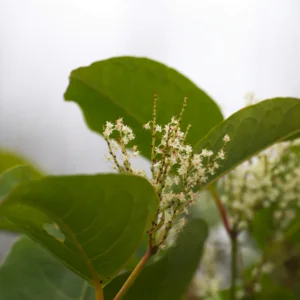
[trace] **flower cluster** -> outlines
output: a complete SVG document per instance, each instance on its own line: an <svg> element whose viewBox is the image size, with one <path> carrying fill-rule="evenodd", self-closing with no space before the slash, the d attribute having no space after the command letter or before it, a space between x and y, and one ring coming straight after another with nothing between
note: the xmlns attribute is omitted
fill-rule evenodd
<svg viewBox="0 0 300 300"><path fill-rule="evenodd" d="M187 213L189 206L193 204L195 200L200 187L205 184L210 176L214 175L217 170L221 167L221 162L226 158L226 144L230 141L230 137L226 134L223 138L223 146L216 154L210 149L204 149L198 153L194 153L192 146L187 143L187 136L191 126L189 125L184 132L181 129L182 118L186 108L188 99L185 97L181 111L178 117L172 117L170 122L164 126L157 124L156 117L156 112L157 98L155 95L154 100L153 119L143 126L145 130L151 130L152 134L151 151L151 168L152 178L148 179L154 187L160 199L160 204L157 213L157 218L149 232L158 234L156 245L162 248L171 228L175 228L179 230L185 225L185 217L178 218L183 213ZM111 161L114 169L120 172L124 172L140 176L146 177L146 171L133 168L130 159L132 156L136 157L140 155L137 146L129 147L135 138L132 129L125 125L122 119L118 119L115 124L107 122L103 134L109 149L109 154L106 158Z"/></svg>
<svg viewBox="0 0 300 300"><path fill-rule="evenodd" d="M292 228L292 226L300 207L300 139L289 142L285 142L273 146L256 157L240 166L223 178L220 183L223 193L221 196L221 200L227 209L231 227L238 232L245 230L251 231L251 226L257 212L261 210L267 210L271 217L270 222L272 222L265 225L271 227L267 242L271 245L276 245L276 242L282 241ZM263 255L260 262L253 268L251 280L237 291L237 298L245 300L247 295L260 292L261 288L260 280L264 274L268 274L273 271L274 265L269 261L265 261L268 257L268 248L263 249Z"/></svg>
<svg viewBox="0 0 300 300"><path fill-rule="evenodd" d="M295 205L300 207L300 162L299 155L300 151L294 151L299 148L297 141L292 142L287 142L275 145L251 160L238 167L224 178L221 183L224 190L221 200L228 209L231 225L240 231L249 228L256 212L260 209L265 208L272 207L274 210L273 216L277 231L277 235L288 226L295 217Z"/></svg>

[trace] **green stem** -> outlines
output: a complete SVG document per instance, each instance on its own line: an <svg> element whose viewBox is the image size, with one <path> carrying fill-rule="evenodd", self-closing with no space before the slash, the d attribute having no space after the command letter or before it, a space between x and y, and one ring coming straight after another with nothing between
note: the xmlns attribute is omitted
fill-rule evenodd
<svg viewBox="0 0 300 300"><path fill-rule="evenodd" d="M231 236L231 280L230 299L232 300L236 300L236 288L237 270L237 266L238 248L237 235L232 233Z"/></svg>
<svg viewBox="0 0 300 300"><path fill-rule="evenodd" d="M121 300L135 281L142 271L145 265L148 261L157 251L157 247L153 246L152 243L152 236L150 233L149 238L149 247L147 251L138 264L127 279L115 297L114 300Z"/></svg>

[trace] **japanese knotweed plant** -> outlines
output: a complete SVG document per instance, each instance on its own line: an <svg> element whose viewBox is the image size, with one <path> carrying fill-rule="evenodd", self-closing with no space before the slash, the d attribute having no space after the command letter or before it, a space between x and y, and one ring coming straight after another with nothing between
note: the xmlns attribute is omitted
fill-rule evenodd
<svg viewBox="0 0 300 300"><path fill-rule="evenodd" d="M219 107L207 94L187 78L175 70L151 59L132 57L116 57L73 70L64 100L76 102L82 110L87 126L95 132L103 136L108 147L106 158L111 164L114 172L106 174L45 175L6 154L0 154L0 229L25 232L31 239L22 238L15 245L0 269L0 300L96 300L128 299L133 300L179 300L192 297L193 290L190 286L193 276L199 265L208 232L207 225L196 212L194 203L204 207L201 190L209 190L212 196L211 203L217 207L231 242L231 273L231 284L222 286L213 274L217 272L220 279L222 274L210 265L219 256L214 253L215 248L208 244L205 250L205 258L200 266L209 273L206 277L202 274L198 297L232 299L269 295L263 291L268 287L261 275L277 269L271 251L263 249L262 240L272 244L286 240L287 232L297 233L299 216L296 199L299 184L296 163L299 159L293 153L295 145L274 146L276 155L263 151L279 142L296 140L300 131L300 100L293 98L274 98L246 107L224 120ZM262 250L262 257L243 278L239 261L241 246L240 236L247 231ZM135 167L134 159L141 156L149 161L150 169L145 171ZM222 287L230 289L223 292L217 293ZM268 226L262 221L270 218Z"/></svg>
<svg viewBox="0 0 300 300"><path fill-rule="evenodd" d="M188 97L184 98L182 109L177 117L173 116L168 124L157 124L157 95L154 96L152 120L142 126L146 130L150 130L152 138L151 147L151 177L147 178L147 175L146 171L132 167L130 159L141 155L137 145L134 145L135 134L131 128L123 123L123 119L119 117L114 124L107 121L103 133L105 139L110 153L106 155L106 159L112 163L112 168L121 173L133 174L144 177L148 179L155 190L159 199L159 206L151 226L147 233L149 240L149 249L144 257L143 264L154 254L161 248L165 250L165 243L170 231L175 229L178 233L186 223L185 217L188 213L188 208L195 203L199 190L218 169L222 167L222 162L226 157L226 146L230 139L229 135L225 134L223 138L223 146L215 154L212 150L203 148L200 153L194 153L192 146L186 143L187 136L191 125L189 125L183 132L181 128L182 119L187 105ZM129 277L128 283L123 286L116 298L122 297L129 285L131 285L139 270L139 268L132 273L132 277ZM142 267L141 263L138 267Z"/></svg>
<svg viewBox="0 0 300 300"><path fill-rule="evenodd" d="M281 248L289 245L291 236L299 229L299 224L296 220L300 210L300 139L284 142L273 146L238 167L220 180L217 189L211 189L213 196L219 205L223 219L223 223L228 233L232 243L231 262L231 270L232 278L230 294L232 299L246 299L262 292L264 277L277 271L281 272L280 268L283 262L287 260L286 254ZM202 270L195 280L195 285L203 299L210 299L219 296L220 291L226 286L219 271L217 255L222 250L222 245L208 241L202 262ZM262 249L260 258L246 270L248 275L242 276L245 271L241 262L243 242L237 238L247 231L257 242ZM297 242L291 255L296 255L298 247ZM276 247L280 250L277 254Z"/></svg>
<svg viewBox="0 0 300 300"><path fill-rule="evenodd" d="M178 117L172 117L171 122L163 126L156 123L156 113L157 97L155 94L154 101L153 119L142 127L146 130L151 130L152 139L151 148L151 172L152 176L148 179L156 191L159 198L159 207L157 211L155 219L149 232L154 249L162 247L177 217L183 214L188 215L188 209L195 201L200 187L207 182L209 176L214 175L217 169L221 168L221 162L225 159L226 151L226 144L230 141L230 137L226 134L223 138L224 145L216 154L211 150L204 148L199 154L195 154L191 145L186 143L186 138L191 125L188 126L185 131L181 131L181 125L182 119L187 103L187 98L184 99L183 106L181 111ZM133 174L147 178L146 171L132 167L129 158L141 156L137 145L129 146L136 137L131 128L123 124L122 117L113 124L107 121L103 134L108 146L109 154L105 156L107 160L112 162L112 168L121 173ZM185 222L184 217L177 222L180 227L184 226ZM158 238L156 232L160 233Z"/></svg>

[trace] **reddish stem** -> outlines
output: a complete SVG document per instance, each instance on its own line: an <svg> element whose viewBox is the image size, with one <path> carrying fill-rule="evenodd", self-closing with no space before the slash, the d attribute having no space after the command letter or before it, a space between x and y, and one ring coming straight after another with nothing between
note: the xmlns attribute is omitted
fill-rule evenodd
<svg viewBox="0 0 300 300"><path fill-rule="evenodd" d="M222 203L220 198L216 190L212 185L209 189L214 199L220 214L222 221L227 232L230 238L232 238L234 234L229 223L229 222L226 210Z"/></svg>

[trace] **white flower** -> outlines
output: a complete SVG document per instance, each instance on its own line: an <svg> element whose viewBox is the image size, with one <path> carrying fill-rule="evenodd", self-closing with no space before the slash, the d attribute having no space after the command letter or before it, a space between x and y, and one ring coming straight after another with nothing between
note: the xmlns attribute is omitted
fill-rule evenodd
<svg viewBox="0 0 300 300"><path fill-rule="evenodd" d="M133 154L134 157L138 157L140 153L140 151L134 151Z"/></svg>
<svg viewBox="0 0 300 300"><path fill-rule="evenodd" d="M200 154L194 154L191 161L192 164L195 168L203 166L202 165L202 160Z"/></svg>
<svg viewBox="0 0 300 300"><path fill-rule="evenodd" d="M213 167L209 167L208 170L208 172L212 175L216 174L215 173L215 169Z"/></svg>
<svg viewBox="0 0 300 300"><path fill-rule="evenodd" d="M157 168L161 166L162 165L161 161L158 161L154 163L153 166L155 168Z"/></svg>
<svg viewBox="0 0 300 300"><path fill-rule="evenodd" d="M174 117L172 117L171 120L171 124L177 125L178 124L178 120Z"/></svg>
<svg viewBox="0 0 300 300"><path fill-rule="evenodd" d="M192 153L193 150L191 146L190 145L186 145L185 147L185 151L189 154Z"/></svg>
<svg viewBox="0 0 300 300"><path fill-rule="evenodd" d="M150 125L150 120L149 122L143 125L143 127L144 129L149 130L151 128Z"/></svg>
<svg viewBox="0 0 300 300"><path fill-rule="evenodd" d="M130 140L127 136L123 136L122 139L124 144L127 145L128 144Z"/></svg>
<svg viewBox="0 0 300 300"><path fill-rule="evenodd" d="M205 157L209 157L213 155L213 151L207 149L203 149L201 153L202 156Z"/></svg>
<svg viewBox="0 0 300 300"><path fill-rule="evenodd" d="M246 295L244 291L242 290L238 290L236 293L237 300L238 299L243 299L245 296Z"/></svg>
<svg viewBox="0 0 300 300"><path fill-rule="evenodd" d="M162 127L160 125L156 125L155 130L157 132L162 132Z"/></svg>
<svg viewBox="0 0 300 300"><path fill-rule="evenodd" d="M225 151L222 149L218 152L217 157L218 158L222 160L226 159L225 158Z"/></svg>
<svg viewBox="0 0 300 300"><path fill-rule="evenodd" d="M123 125L122 130L123 133L126 134L132 134L132 129L126 125Z"/></svg>
<svg viewBox="0 0 300 300"><path fill-rule="evenodd" d="M111 161L112 160L112 156L107 154L105 154L105 158L107 161Z"/></svg>
<svg viewBox="0 0 300 300"><path fill-rule="evenodd" d="M162 154L162 150L158 147L155 147L155 152L158 154Z"/></svg>
<svg viewBox="0 0 300 300"><path fill-rule="evenodd" d="M135 135L132 133L128 134L127 136L130 141L134 139L135 139Z"/></svg>
<svg viewBox="0 0 300 300"><path fill-rule="evenodd" d="M118 143L114 140L111 140L110 142L111 148L115 151L117 151L120 147Z"/></svg>
<svg viewBox="0 0 300 300"><path fill-rule="evenodd" d="M223 137L223 141L226 143L230 141L231 140L229 135L227 134Z"/></svg>
<svg viewBox="0 0 300 300"><path fill-rule="evenodd" d="M267 262L263 264L261 268L262 273L269 274L271 273L274 267L274 265L272 263L268 262Z"/></svg>
<svg viewBox="0 0 300 300"><path fill-rule="evenodd" d="M107 120L105 129L103 133L105 137L109 137L112 133L114 129L114 125L110 122L108 122Z"/></svg>
<svg viewBox="0 0 300 300"><path fill-rule="evenodd" d="M179 176L175 176L174 178L174 182L177 186L178 184L179 186L180 180Z"/></svg>
<svg viewBox="0 0 300 300"><path fill-rule="evenodd" d="M123 118L120 118L116 120L116 124L115 128L119 131L121 131L123 126Z"/></svg>
<svg viewBox="0 0 300 300"><path fill-rule="evenodd" d="M183 217L178 221L179 229L181 229L185 226L186 222L186 219Z"/></svg>
<svg viewBox="0 0 300 300"><path fill-rule="evenodd" d="M113 130L107 127L106 127L103 133L104 136L108 138L111 134L112 134Z"/></svg>

